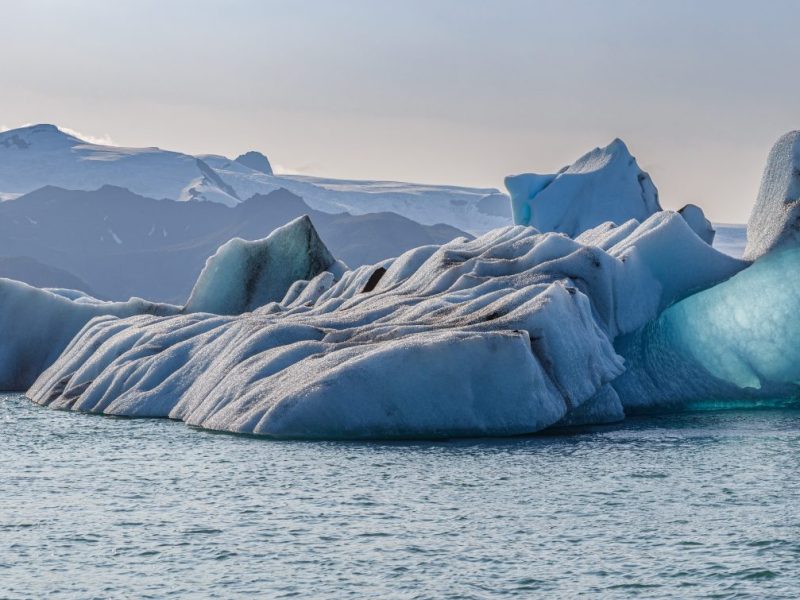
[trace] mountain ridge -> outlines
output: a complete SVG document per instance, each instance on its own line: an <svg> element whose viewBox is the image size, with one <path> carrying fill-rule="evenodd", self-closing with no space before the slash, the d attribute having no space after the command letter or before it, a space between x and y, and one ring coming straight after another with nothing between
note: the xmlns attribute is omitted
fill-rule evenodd
<svg viewBox="0 0 800 600"><path fill-rule="evenodd" d="M232 207L257 194L267 194L282 187L302 197L311 208L324 212L362 214L377 212L394 212L426 225L446 223L474 234L511 223L511 211L508 197L497 189L382 181L334 179L306 175L274 174L268 158L258 151L251 150L233 159L214 154L192 155L154 147L136 148L99 144L86 141L51 124L39 124L0 132L0 199L31 192L45 185L53 185L61 188L91 191L108 184L126 188L142 196L180 201L210 201Z"/></svg>

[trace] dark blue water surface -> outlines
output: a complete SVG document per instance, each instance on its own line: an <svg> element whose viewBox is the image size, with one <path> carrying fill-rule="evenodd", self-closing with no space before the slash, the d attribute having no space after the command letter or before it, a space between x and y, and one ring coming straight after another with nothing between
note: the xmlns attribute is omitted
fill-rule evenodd
<svg viewBox="0 0 800 600"><path fill-rule="evenodd" d="M204 432L164 420L127 420L53 411L33 405L19 395L0 395L0 598L174 598L317 597L322 598L679 597L747 597L798 598L800 590L800 412L788 410L705 412L631 419L622 425L572 433L505 440L422 443L319 443L281 442Z"/></svg>

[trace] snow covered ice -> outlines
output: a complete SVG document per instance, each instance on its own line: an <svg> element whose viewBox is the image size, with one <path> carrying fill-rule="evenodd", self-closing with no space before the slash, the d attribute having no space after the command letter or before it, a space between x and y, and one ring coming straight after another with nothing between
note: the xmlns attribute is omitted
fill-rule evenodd
<svg viewBox="0 0 800 600"><path fill-rule="evenodd" d="M461 238L440 246L422 246L376 264L345 271L300 219L279 230L255 247L232 241L210 259L184 312L163 315L99 316L88 322L27 392L34 401L47 406L113 415L167 417L205 428L283 438L338 438L359 439L514 435L555 427L616 421L635 411L688 406L699 400L791 398L800 396L800 372L792 317L800 300L800 287L786 274L800 266L800 250L793 233L793 185L796 145L784 137L772 152L750 227L770 222L767 238L754 231L750 239L766 252L753 264L713 249L713 230L699 208L689 205L679 212L661 211L634 162L621 142L586 155L570 178L527 176L510 180L516 215L568 228L568 232L542 232L525 224L500 228L472 240ZM639 196L619 196L631 211L645 211L641 220L613 210L613 219L604 218L609 203L595 191L616 189L601 174L613 181L637 182ZM547 188L557 212L539 196ZM270 263L270 256L293 256Z"/></svg>
<svg viewBox="0 0 800 600"><path fill-rule="evenodd" d="M541 231L558 231L573 237L606 221L611 221L620 224L632 218L641 221L661 209L657 191L648 174L641 170L622 140L616 139L605 148L595 148L555 175L526 174L507 177L505 182L512 199L514 223L533 226Z"/></svg>
<svg viewBox="0 0 800 600"><path fill-rule="evenodd" d="M616 139L607 146L592 150L556 174L546 175L530 173L506 177L505 184L511 197L514 223L533 226L541 231L558 231L574 237L605 222L621 224L630 219L641 221L661 210L657 190L649 175L642 171L622 140ZM702 240L711 245L715 231L700 207L690 204L678 211Z"/></svg>
<svg viewBox="0 0 800 600"><path fill-rule="evenodd" d="M537 431L558 423L620 419L620 405L608 385L625 369L612 344L616 336L639 328L676 300L731 276L743 263L719 253L698 238L679 214L662 212L640 224L632 220L618 228L608 225L584 233L585 242L523 226L501 228L474 240L417 248L395 259L336 275L326 272L291 287L284 300L239 316L194 314L165 317L99 318L90 322L28 392L31 399L50 406L114 415L171 417L206 428L293 438L376 438L507 435ZM683 251L674 253L669 270L664 259L676 241Z"/></svg>
<svg viewBox="0 0 800 600"><path fill-rule="evenodd" d="M510 215L507 197L496 189L381 181L343 180L274 173L267 157L256 151L249 151L233 159L215 154L192 155L155 148L131 148L90 143L47 123L0 132L0 199L18 196L48 185L75 190L95 190L104 185L113 185L150 198L184 201L209 201L233 207L258 194L268 194L282 188L297 194L314 209L330 213L348 212L354 215L391 211L426 225L446 223L473 234L508 224Z"/></svg>
<svg viewBox="0 0 800 600"><path fill-rule="evenodd" d="M776 248L797 245L800 240L800 131L792 131L781 137L770 151L757 198L748 225L745 258L753 260Z"/></svg>

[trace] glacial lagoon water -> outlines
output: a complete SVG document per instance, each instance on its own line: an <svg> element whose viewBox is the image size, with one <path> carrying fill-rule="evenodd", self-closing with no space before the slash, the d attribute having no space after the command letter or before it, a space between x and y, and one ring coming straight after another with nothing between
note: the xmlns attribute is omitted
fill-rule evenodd
<svg viewBox="0 0 800 600"><path fill-rule="evenodd" d="M0 396L0 598L185 598L316 597L320 598L707 597L797 598L800 590L800 410L704 412L634 418L621 425L515 439L403 443L334 443L282 442L201 431L167 420L130 420L54 411L9 394Z"/></svg>

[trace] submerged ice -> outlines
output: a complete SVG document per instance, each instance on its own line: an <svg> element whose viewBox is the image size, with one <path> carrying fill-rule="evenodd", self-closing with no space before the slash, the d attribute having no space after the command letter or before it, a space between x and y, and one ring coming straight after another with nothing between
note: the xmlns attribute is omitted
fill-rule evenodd
<svg viewBox="0 0 800 600"><path fill-rule="evenodd" d="M675 407L699 400L771 399L800 397L800 350L796 342L800 333L795 316L800 303L800 280L787 274L800 269L800 247L770 253L727 281L690 297L674 305L641 330L620 339L616 348L626 359L626 372L613 383L628 410Z"/></svg>

